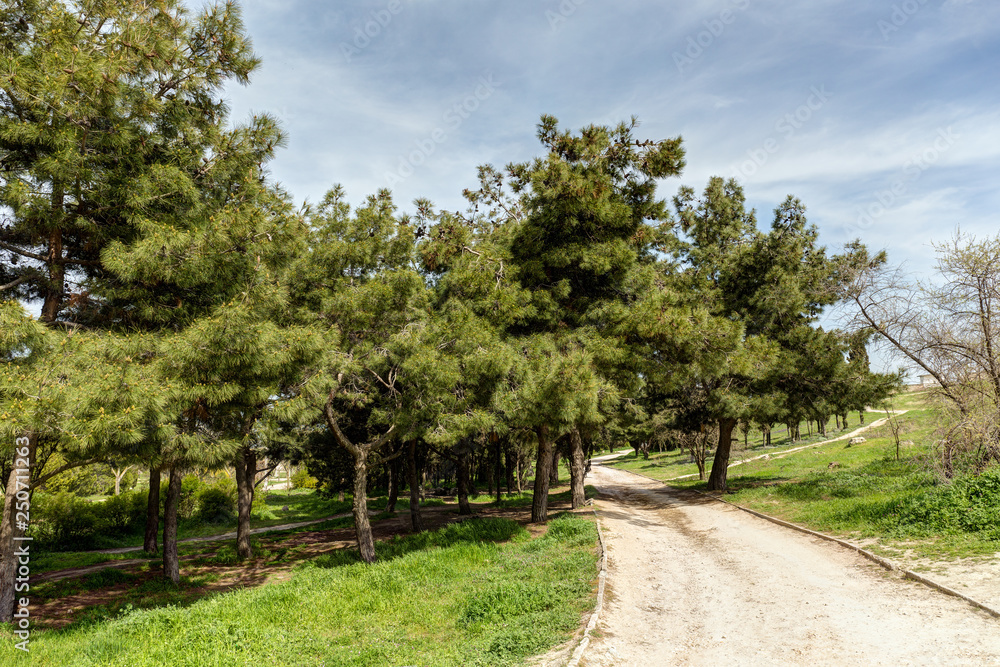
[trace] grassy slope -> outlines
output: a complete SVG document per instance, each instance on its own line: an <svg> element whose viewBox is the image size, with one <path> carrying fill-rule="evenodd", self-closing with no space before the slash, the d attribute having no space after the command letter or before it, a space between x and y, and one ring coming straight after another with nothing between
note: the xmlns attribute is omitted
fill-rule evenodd
<svg viewBox="0 0 1000 667"><path fill-rule="evenodd" d="M920 394L901 396L896 402L896 408L910 410L901 417L906 429L900 438L915 443L902 448L899 462L895 458L895 443L885 426L865 434L868 442L849 448L844 440L780 457L781 447L769 452L771 459L754 461L729 469L729 501L821 531L855 539L873 539L872 549L891 556L910 550L918 555L941 558L992 555L1000 550L1000 507L980 488L965 487L966 483L981 485L991 483L988 478L947 483L934 470L933 441L939 417ZM674 453L668 461L637 461L633 458L616 465L663 481L684 473L687 456ZM669 482L675 487L703 489L706 484L696 478ZM976 513L992 514L977 521ZM879 415L872 414L865 420L870 422ZM748 458L764 451L747 453Z"/></svg>
<svg viewBox="0 0 1000 667"><path fill-rule="evenodd" d="M591 519L568 515L551 520L547 535L533 539L516 523L503 519L470 520L435 532L406 537L377 545L381 562L369 567L357 562L352 551L319 558L297 570L291 580L203 599L189 606L125 612L115 620L79 625L60 631L35 631L31 642L32 664L41 665L365 665L400 664L441 665L513 665L566 639L578 626L581 616L592 604L596 532ZM15 654L9 630L0 631L0 664L13 664Z"/></svg>
<svg viewBox="0 0 1000 667"><path fill-rule="evenodd" d="M845 434L860 427L856 413L852 413L850 425L846 431L836 431L833 418L828 424L826 437L814 434L793 442L788 437L783 427L775 427L772 432L771 446L765 447L758 431L755 437L751 436L745 446L740 433L734 431L734 441L731 456L731 463L765 454L774 456L788 450L819 442ZM697 475L698 468L686 451L675 450L671 452L656 452L650 453L649 459L636 458L634 451L617 462L608 464L614 467L639 473L662 480L671 480L681 476ZM866 425L886 415L881 412L868 411L865 416ZM711 453L706 461L706 476L711 467ZM800 427L801 434L807 434L807 427L804 421ZM736 469L730 471L731 476Z"/></svg>

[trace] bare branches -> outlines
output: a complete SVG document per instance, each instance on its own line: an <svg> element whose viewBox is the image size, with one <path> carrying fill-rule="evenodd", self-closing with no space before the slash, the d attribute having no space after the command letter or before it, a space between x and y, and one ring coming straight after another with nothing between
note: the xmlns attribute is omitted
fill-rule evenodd
<svg viewBox="0 0 1000 667"><path fill-rule="evenodd" d="M997 444L1000 431L1000 355L996 314L1000 296L1000 235L982 241L958 232L950 242L934 245L939 255L937 266L940 282L922 283L911 280L898 269L887 269L878 261L859 267L847 292L856 308L850 324L855 330L865 328L876 331L892 349L929 375L940 385L938 391L957 411L946 430L943 456L946 474L950 474L957 452L977 450L978 466L992 459L1000 459L1000 448Z"/></svg>

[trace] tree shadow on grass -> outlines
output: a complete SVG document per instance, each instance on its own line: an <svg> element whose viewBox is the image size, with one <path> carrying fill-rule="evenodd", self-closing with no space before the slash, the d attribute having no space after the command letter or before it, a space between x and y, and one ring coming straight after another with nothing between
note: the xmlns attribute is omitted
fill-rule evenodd
<svg viewBox="0 0 1000 667"><path fill-rule="evenodd" d="M84 579L50 582L41 585L33 597L35 625L38 629L58 631L112 620L133 609L152 609L170 606L187 607L197 602L238 588L253 587L263 584L268 575L266 568L252 567L228 577L220 577L212 573L182 575L180 585L175 585L163 576L159 568L153 567L141 572L126 572L110 568L90 575Z"/></svg>

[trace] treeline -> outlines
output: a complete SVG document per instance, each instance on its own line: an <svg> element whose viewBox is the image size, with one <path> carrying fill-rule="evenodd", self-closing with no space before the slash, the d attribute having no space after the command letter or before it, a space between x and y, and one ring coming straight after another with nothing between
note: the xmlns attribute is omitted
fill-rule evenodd
<svg viewBox="0 0 1000 667"><path fill-rule="evenodd" d="M250 556L249 517L264 461L301 460L330 488L350 484L360 553L369 562L376 558L365 499L373 469L417 493L420 472L429 460L450 462L465 512L474 460L493 469L494 490L534 465L532 520L544 521L555 452L570 464L573 506L583 504L585 463L595 444L714 433L718 439L708 487L723 491L734 426L742 419L764 426L846 414L882 399L900 378L869 373L864 332L851 336L816 325L824 309L842 299L867 255L860 243L828 254L799 201L789 196L762 231L737 182L712 179L700 195L683 187L670 203L656 195L660 180L679 176L685 163L681 139L638 140L635 121L571 133L545 115L538 126L542 157L500 169L483 165L464 212L439 211L428 200L401 214L388 191L379 191L355 209L337 186L317 205L299 208L268 176L267 165L284 138L275 120L264 114L234 125L220 94L226 82L246 83L258 64L234 3L219 4L193 17L175 0L139 4L24 0L0 8L0 313L0 435L6 490L0 542L0 620L12 612L13 543L23 532L14 518L14 439L28 439L32 490L72 467L110 461L149 468L147 549L157 550L161 474L165 483L163 549L165 576L178 581L176 526L182 476L191 468L233 467L237 484L238 554ZM29 301L42 304L38 320L24 309ZM414 529L420 529L419 502L411 502Z"/></svg>

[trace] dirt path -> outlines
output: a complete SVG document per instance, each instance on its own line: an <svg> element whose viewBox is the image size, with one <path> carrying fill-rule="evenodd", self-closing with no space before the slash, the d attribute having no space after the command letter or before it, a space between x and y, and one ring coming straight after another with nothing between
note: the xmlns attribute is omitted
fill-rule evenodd
<svg viewBox="0 0 1000 667"><path fill-rule="evenodd" d="M597 504L609 550L608 595L599 625L580 665L810 665L1000 665L1000 622L963 602L893 576L850 551L767 522L697 494L667 489L657 482L595 464L590 482L602 492Z"/></svg>

